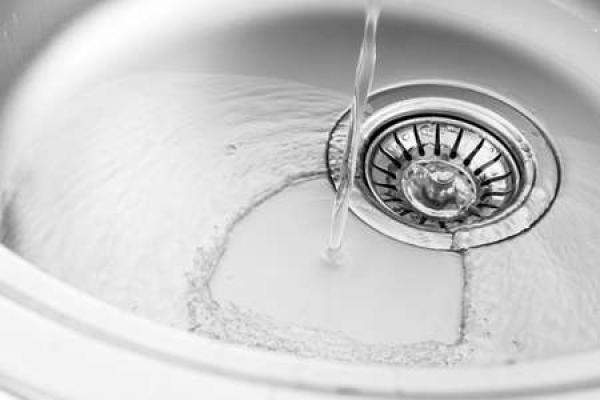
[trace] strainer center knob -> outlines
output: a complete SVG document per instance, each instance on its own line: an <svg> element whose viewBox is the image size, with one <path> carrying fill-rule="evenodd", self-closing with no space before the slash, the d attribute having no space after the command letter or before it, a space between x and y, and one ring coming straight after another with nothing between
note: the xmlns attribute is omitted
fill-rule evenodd
<svg viewBox="0 0 600 400"><path fill-rule="evenodd" d="M405 169L401 178L401 186L405 197L415 209L430 217L445 219L456 218L465 212L477 199L476 186L469 174L458 167L448 162L440 160L423 160L414 162Z"/></svg>

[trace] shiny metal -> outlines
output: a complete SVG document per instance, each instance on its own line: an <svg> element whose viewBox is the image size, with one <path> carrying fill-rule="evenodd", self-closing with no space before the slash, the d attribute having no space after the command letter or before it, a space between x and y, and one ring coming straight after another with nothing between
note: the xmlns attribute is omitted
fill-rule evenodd
<svg viewBox="0 0 600 400"><path fill-rule="evenodd" d="M518 154L514 154L491 134L470 123L445 117L432 116L407 119L387 127L370 141L362 165L366 179L365 192L383 210L401 222L433 231L449 232L501 216L518 196L522 183L521 171L524 163ZM413 181L420 171L423 176L421 187ZM423 202L429 201L431 207L424 207ZM417 199L420 192L423 200Z"/></svg>
<svg viewBox="0 0 600 400"><path fill-rule="evenodd" d="M554 148L545 134L531 119L511 105L476 89L441 83L419 83L386 89L374 94L370 100L371 112L364 125L363 144L360 154L356 188L353 194L351 208L364 222L392 238L422 247L445 250L455 250L495 243L523 232L541 218L551 205L557 193L560 179L560 168ZM337 182L337 170L345 140L348 115L346 111L331 133L327 154L328 169L335 187ZM442 170L450 181L441 184L430 177ZM533 190L543 191L542 201L533 201L528 198ZM411 178L415 168L428 169L415 178ZM527 216L517 211L522 207L527 207Z"/></svg>

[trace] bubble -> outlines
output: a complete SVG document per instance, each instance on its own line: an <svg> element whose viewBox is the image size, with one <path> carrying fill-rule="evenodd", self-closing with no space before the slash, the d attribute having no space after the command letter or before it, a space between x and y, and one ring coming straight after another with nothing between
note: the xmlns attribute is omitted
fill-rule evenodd
<svg viewBox="0 0 600 400"><path fill-rule="evenodd" d="M238 146L237 145L232 143L233 144L228 144L225 148L225 154L228 155L233 155L237 152L238 148Z"/></svg>

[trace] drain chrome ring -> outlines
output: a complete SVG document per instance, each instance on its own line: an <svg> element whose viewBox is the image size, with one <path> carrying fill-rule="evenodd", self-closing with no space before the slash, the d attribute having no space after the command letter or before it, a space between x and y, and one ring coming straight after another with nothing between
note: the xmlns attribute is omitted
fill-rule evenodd
<svg viewBox="0 0 600 400"><path fill-rule="evenodd" d="M551 144L538 126L520 111L495 97L469 88L436 84L418 84L389 89L375 94L368 99L372 111L365 121L357 174L357 184L352 194L351 208L364 222L392 238L419 246L436 249L457 250L493 243L518 234L533 225L549 208L557 192L560 176L559 165ZM333 184L337 187L338 171L348 131L349 113L345 113L331 132L327 154L327 162Z"/></svg>

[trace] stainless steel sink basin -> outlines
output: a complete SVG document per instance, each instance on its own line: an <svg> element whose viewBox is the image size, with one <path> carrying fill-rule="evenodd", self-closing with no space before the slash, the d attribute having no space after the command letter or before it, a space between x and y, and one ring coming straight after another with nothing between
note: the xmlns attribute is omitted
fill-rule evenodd
<svg viewBox="0 0 600 400"><path fill-rule="evenodd" d="M456 0L387 1L379 34L376 89L437 84L466 87L488 93L520 110L549 136L563 167L559 193L550 211L525 232L501 243L456 253L401 247L403 262L432 272L446 263L456 274L445 272L437 287L453 287L463 296L447 309L459 312L457 343L427 344L455 356L451 368L432 368L445 362L426 360L424 346L396 358L380 352L378 357L299 357L290 353L297 343L290 338L285 352L275 352L241 345L235 333L201 329L207 306L219 305L203 286L215 270L193 269L224 249L204 244L222 230L204 207L227 208L226 194L255 205L287 186L289 180L325 175L325 157L293 158L295 149L309 145L293 136L309 125L316 149L324 148L328 133L348 104L362 28L363 2L356 0L272 0L257 2L234 0L59 0L5 0L0 6L0 185L3 209L0 290L0 389L19 398L265 398L287 399L380 398L596 398L600 391L600 316L598 246L600 219L595 211L600 116L600 6L591 0L507 1ZM266 286L249 288L250 275L237 271L239 278L217 285L218 295L248 302L264 313L288 314L284 299L270 299ZM240 162L240 169L227 176L226 161L249 152L261 152L261 145L282 136L289 140L288 156L311 173L282 166L270 171L261 162ZM247 170L282 181L253 197L220 187L223 176L254 182ZM265 93L244 85L242 77L259 77ZM227 223L227 232L248 213L240 209ZM373 294L386 278L384 271L370 282ZM215 193L187 192L200 181ZM281 133L276 120L297 118ZM278 293L293 293L298 286L287 281ZM198 162L191 168L178 160L188 156ZM219 115L221 125L206 125L211 115ZM183 132L190 141L181 141L171 132ZM264 159L278 159L278 154L265 152ZM174 161L163 169L155 160ZM230 104L224 111L217 107L219 101ZM227 130L244 122L245 129ZM270 103L255 100L264 94ZM302 102L289 101L297 93ZM116 179L119 187L104 184ZM394 296L392 285L385 296Z"/></svg>

